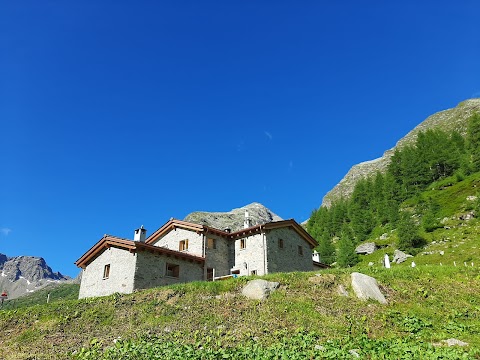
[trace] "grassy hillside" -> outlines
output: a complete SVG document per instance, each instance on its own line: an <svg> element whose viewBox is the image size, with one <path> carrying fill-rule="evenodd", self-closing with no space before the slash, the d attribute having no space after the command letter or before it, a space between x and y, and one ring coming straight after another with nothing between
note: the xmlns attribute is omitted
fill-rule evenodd
<svg viewBox="0 0 480 360"><path fill-rule="evenodd" d="M264 302L248 300L239 292L249 278L242 278L210 283L198 282L148 290L129 295L116 294L105 298L60 301L10 310L0 311L0 339L1 359L38 359L61 358L93 359L204 358L351 358L350 350L354 350L363 358L419 358L420 354L430 354L428 358L458 358L465 354L466 358L480 358L480 277L476 268L425 265L413 268L398 266L388 270L376 266L356 269L377 278L389 302L386 306L372 301L364 302L355 298L350 287L349 270L330 270L318 273L270 274L267 279L280 282L281 287ZM470 343L468 347L433 347L432 343L454 338ZM338 294L338 285L343 285L350 294L349 298Z"/></svg>
<svg viewBox="0 0 480 360"><path fill-rule="evenodd" d="M78 299L79 288L79 284L65 283L63 284L55 284L44 288L22 297L11 300L8 300L4 302L2 310L9 310L27 307L35 305L45 304L50 293L49 301L50 303L58 301L62 301Z"/></svg>
<svg viewBox="0 0 480 360"><path fill-rule="evenodd" d="M410 266L411 261L421 265L446 265L469 266L480 267L480 222L478 218L478 206L479 200L467 200L472 196L478 196L480 191L480 172L463 179L453 177L431 184L428 189L417 196L408 200L403 204L403 208L410 209L414 213L420 213L424 203L432 200L439 205L438 209L435 214L436 229L430 232L423 231L421 235L426 241L426 246L418 250L418 254L411 260L398 266ZM385 254L393 255L398 239L396 229L377 227L366 242L375 242L381 249L370 255L360 257L361 261L360 266L372 262L376 265L380 264ZM474 219L469 219L464 216L472 212L477 214ZM422 219L419 214L417 220L419 223Z"/></svg>

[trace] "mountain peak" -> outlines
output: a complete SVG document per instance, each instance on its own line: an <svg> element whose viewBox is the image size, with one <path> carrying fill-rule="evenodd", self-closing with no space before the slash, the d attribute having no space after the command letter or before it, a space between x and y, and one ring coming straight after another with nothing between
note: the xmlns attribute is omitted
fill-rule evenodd
<svg viewBox="0 0 480 360"><path fill-rule="evenodd" d="M386 151L382 157L374 160L367 161L354 165L337 185L325 195L322 202L322 206L330 207L333 202L342 198L348 198L352 193L356 183L360 179L373 175L378 171L385 172L396 149L400 149L415 142L419 133L431 129L440 129L447 132L456 131L463 135L467 133L468 120L473 114L480 111L480 98L472 98L459 103L456 107L438 112L430 116L399 140L394 147Z"/></svg>
<svg viewBox="0 0 480 360"><path fill-rule="evenodd" d="M275 221L281 221L283 219L261 204L257 202L252 203L242 207L233 209L227 212L203 212L201 211L193 212L186 216L184 220L190 222L208 226L222 230L227 229L227 228L233 231L241 230L243 227L245 215L245 210L248 210L249 216L252 222L252 225L260 224Z"/></svg>
<svg viewBox="0 0 480 360"><path fill-rule="evenodd" d="M0 290L5 291L9 294L9 298L15 298L37 290L53 282L57 282L69 280L71 278L64 276L58 272L53 272L42 257L26 256L9 257L0 253Z"/></svg>

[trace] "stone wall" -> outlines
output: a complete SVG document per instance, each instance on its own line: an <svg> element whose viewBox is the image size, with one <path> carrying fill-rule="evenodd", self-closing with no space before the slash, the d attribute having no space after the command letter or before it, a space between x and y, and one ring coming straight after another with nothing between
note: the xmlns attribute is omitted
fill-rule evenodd
<svg viewBox="0 0 480 360"><path fill-rule="evenodd" d="M159 239L152 245L157 246L164 247L172 250L179 251L179 245L180 241L184 240L188 240L188 249L183 251L183 252L198 256L203 256L203 234L198 234L194 231L179 228L175 228L177 229L172 230Z"/></svg>
<svg viewBox="0 0 480 360"><path fill-rule="evenodd" d="M131 293L134 288L134 280L135 266L137 258L135 253L134 255L128 251L112 247L105 250L89 264L82 272L82 279L80 287L79 298L111 295L116 292L123 293ZM105 265L110 265L110 269L108 278L103 278Z"/></svg>
<svg viewBox="0 0 480 360"><path fill-rule="evenodd" d="M135 273L134 290L143 289L177 283L182 283L194 281L200 281L204 280L204 263L190 262L189 260L171 257L161 254L155 254L143 251L137 253L137 260ZM178 265L179 267L178 277L168 276L167 271L167 264Z"/></svg>
<svg viewBox="0 0 480 360"><path fill-rule="evenodd" d="M231 241L220 236L206 233L205 238L206 250L206 268L214 268L214 277L229 275L233 262L229 258L229 245ZM208 243L208 239L213 239L215 242L215 249L209 249L207 245Z"/></svg>
<svg viewBox="0 0 480 360"><path fill-rule="evenodd" d="M267 267L268 273L279 272L306 271L313 271L312 250L310 244L303 239L298 233L291 228L286 227L269 230L266 232L268 255L268 262ZM279 247L280 240L283 240L283 248ZM299 253L299 245L302 249L302 254Z"/></svg>
<svg viewBox="0 0 480 360"><path fill-rule="evenodd" d="M266 268L264 252L264 235L261 233L234 240L234 244L235 256L232 270L239 270L241 275L251 275L253 271L258 275L262 275L266 274ZM241 249L241 239L245 240L245 248Z"/></svg>

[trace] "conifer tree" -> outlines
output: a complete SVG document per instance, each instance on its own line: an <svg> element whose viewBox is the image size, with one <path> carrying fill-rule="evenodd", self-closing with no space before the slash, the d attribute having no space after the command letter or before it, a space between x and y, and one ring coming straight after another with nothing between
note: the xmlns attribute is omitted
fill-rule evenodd
<svg viewBox="0 0 480 360"><path fill-rule="evenodd" d="M424 243L424 239L420 236L418 226L412 218L412 213L405 211L400 214L400 216L397 229L398 233L398 246L400 250L408 251L413 248L422 246Z"/></svg>
<svg viewBox="0 0 480 360"><path fill-rule="evenodd" d="M349 267L353 266L358 263L358 256L355 252L355 246L353 242L353 237L352 233L347 224L342 225L342 230L340 238L338 242L337 263L340 267Z"/></svg>
<svg viewBox="0 0 480 360"><path fill-rule="evenodd" d="M472 170L475 172L480 170L480 114L476 112L470 119L468 124L467 135L467 142L468 148L470 155Z"/></svg>
<svg viewBox="0 0 480 360"><path fill-rule="evenodd" d="M336 261L335 260L336 256L336 251L331 238L327 231L324 231L323 235L318 239L319 244L316 249L320 255L320 258L323 263L327 264L331 264Z"/></svg>

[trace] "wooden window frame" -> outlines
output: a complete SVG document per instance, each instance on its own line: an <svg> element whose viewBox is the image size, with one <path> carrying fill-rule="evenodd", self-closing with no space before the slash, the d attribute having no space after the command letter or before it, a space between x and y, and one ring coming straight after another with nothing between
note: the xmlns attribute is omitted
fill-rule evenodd
<svg viewBox="0 0 480 360"><path fill-rule="evenodd" d="M207 249L211 250L216 249L216 239L212 238L207 238Z"/></svg>
<svg viewBox="0 0 480 360"><path fill-rule="evenodd" d="M303 256L304 254L303 250L303 246L299 245L298 246L298 254L299 256Z"/></svg>
<svg viewBox="0 0 480 360"><path fill-rule="evenodd" d="M240 250L242 250L246 248L246 239L240 239Z"/></svg>
<svg viewBox="0 0 480 360"><path fill-rule="evenodd" d="M178 264L166 263L166 269L165 276L168 277L175 278L179 278L179 273L180 267Z"/></svg>
<svg viewBox="0 0 480 360"><path fill-rule="evenodd" d="M109 279L110 272L111 266L110 264L106 264L104 267L103 276L104 281L105 279Z"/></svg>
<svg viewBox="0 0 480 360"><path fill-rule="evenodd" d="M207 281L212 281L214 280L215 270L214 268L207 268Z"/></svg>
<svg viewBox="0 0 480 360"><path fill-rule="evenodd" d="M188 239L184 239L179 242L179 251L187 251L188 249Z"/></svg>

